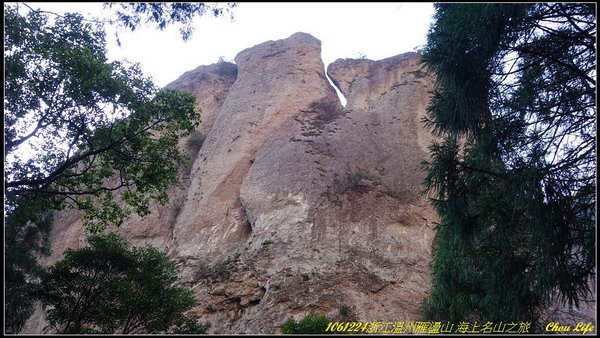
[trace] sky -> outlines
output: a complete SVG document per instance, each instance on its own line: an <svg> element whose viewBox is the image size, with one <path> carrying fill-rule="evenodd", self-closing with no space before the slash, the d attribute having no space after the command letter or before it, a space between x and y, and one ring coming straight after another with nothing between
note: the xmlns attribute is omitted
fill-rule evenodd
<svg viewBox="0 0 600 338"><path fill-rule="evenodd" d="M126 60L139 64L145 75L152 77L157 85L163 86L176 79L182 74L199 66L215 63L221 58L232 62L238 52L266 41L286 38L296 32L307 32L322 41L322 56L325 66L339 58L354 58L363 55L369 59L376 60L415 50L416 47L424 45L434 10L432 3L239 3L233 11L234 19L226 17L217 18L206 16L198 18L195 22L195 31L191 40L183 42L176 27L160 31L150 26L131 32L123 30L119 32L121 47L117 45L113 34L107 34L109 60ZM78 11L85 15L97 15L102 12L102 3L27 3L30 7L56 11Z"/></svg>

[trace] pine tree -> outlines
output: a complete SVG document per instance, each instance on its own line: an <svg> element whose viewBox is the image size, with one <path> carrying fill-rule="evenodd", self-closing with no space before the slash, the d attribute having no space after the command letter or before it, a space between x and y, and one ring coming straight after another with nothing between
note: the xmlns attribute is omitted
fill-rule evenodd
<svg viewBox="0 0 600 338"><path fill-rule="evenodd" d="M595 277L595 132L595 55L596 13L594 4L437 4L435 22L430 31L422 60L437 75L437 81L425 123L440 140L431 146L431 159L423 164L426 171L425 191L435 196L433 203L440 217L440 226L434 242L432 269L432 293L424 305L424 318L439 321L469 321L490 322L529 321L534 325L548 305L558 302L576 306L590 292L588 282Z"/></svg>

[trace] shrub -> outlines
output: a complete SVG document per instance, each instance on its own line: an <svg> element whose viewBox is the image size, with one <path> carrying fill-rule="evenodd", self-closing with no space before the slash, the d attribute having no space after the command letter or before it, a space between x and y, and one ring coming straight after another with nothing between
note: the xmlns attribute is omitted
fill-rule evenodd
<svg viewBox="0 0 600 338"><path fill-rule="evenodd" d="M360 187L364 173L359 169L354 170L356 171L346 173L346 177L349 183L351 188L354 190L358 190Z"/></svg>
<svg viewBox="0 0 600 338"><path fill-rule="evenodd" d="M363 52L357 52L355 55L355 59L361 60L365 60L367 59L367 55Z"/></svg>
<svg viewBox="0 0 600 338"><path fill-rule="evenodd" d="M186 334L207 334L209 328L210 328L211 324L207 322L208 323L201 324L190 318L185 318L181 324L171 333L179 335Z"/></svg>
<svg viewBox="0 0 600 338"><path fill-rule="evenodd" d="M349 305L345 304L343 304L339 307L338 312L339 316L343 319L346 319L351 317L352 313L352 309Z"/></svg>
<svg viewBox="0 0 600 338"><path fill-rule="evenodd" d="M332 122L340 116L341 112L338 105L335 101L316 101L309 104L309 109L313 112L317 114L317 120L312 122L318 124L314 127L321 127L324 125Z"/></svg>
<svg viewBox="0 0 600 338"><path fill-rule="evenodd" d="M188 147L194 154L198 152L201 148L206 138L206 136L202 133L196 130L194 130L187 141L187 145Z"/></svg>
<svg viewBox="0 0 600 338"><path fill-rule="evenodd" d="M331 322L325 315L321 315L317 316L311 312L303 319L298 322L292 319L289 320L282 325L281 330L283 334L330 334L333 332L326 331L327 325Z"/></svg>

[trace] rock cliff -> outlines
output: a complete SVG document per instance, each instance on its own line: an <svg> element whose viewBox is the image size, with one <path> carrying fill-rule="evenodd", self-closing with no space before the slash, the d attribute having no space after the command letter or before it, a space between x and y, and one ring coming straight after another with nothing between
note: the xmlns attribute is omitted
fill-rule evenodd
<svg viewBox="0 0 600 338"><path fill-rule="evenodd" d="M378 61L364 60L338 60L329 66L327 74L348 99L344 108L328 80L321 57L320 41L308 34L297 33L286 39L266 42L240 52L235 59L236 64L224 63L201 67L186 73L168 86L194 93L203 110L201 130L207 137L198 153L187 150L194 160L190 167L182 169L181 183L171 189L171 204L156 207L151 215L143 219L132 217L118 230L136 245L147 242L166 250L180 267L182 284L193 288L200 304L190 312L195 318L212 323L210 333L277 333L285 320L302 318L311 311L343 320L380 321L409 321L419 319L419 306L430 288L428 266L436 216L419 191L423 175L419 169L431 137L420 126L433 80L422 71L418 54L409 53ZM51 240L54 254L46 263L54 262L67 247L78 247L84 234L78 212L64 212L59 215ZM43 317L29 321L28 332L43 332Z"/></svg>

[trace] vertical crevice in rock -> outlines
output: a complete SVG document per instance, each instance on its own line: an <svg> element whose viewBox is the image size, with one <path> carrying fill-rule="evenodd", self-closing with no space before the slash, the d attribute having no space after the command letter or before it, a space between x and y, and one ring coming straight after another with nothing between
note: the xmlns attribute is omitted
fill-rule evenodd
<svg viewBox="0 0 600 338"><path fill-rule="evenodd" d="M261 274L270 283L269 302L287 313L279 324L292 316L305 314L315 306L324 311L335 312L339 307L339 299L344 299L348 305L363 309L360 319L388 316L415 319L419 317L418 304L428 290L428 267L433 231L422 222L423 217L437 218L430 207L418 195L422 178L420 163L427 154L421 150L418 140L420 114L424 114L428 96L428 79L415 77L419 59L416 55L408 54L380 61L364 60L348 60L336 61L328 67L329 76L348 100L345 110L340 104L331 85L326 83L322 90L329 90L330 96L313 100L277 132L256 154L256 159L241 188L242 200L257 219L252 238L247 255ZM263 308L259 318L268 318L279 313L273 308ZM382 307L371 307L372 303L381 303ZM407 297L415 302L404 302Z"/></svg>
<svg viewBox="0 0 600 338"><path fill-rule="evenodd" d="M236 57L237 76L216 118L199 156L208 159L201 163L197 161L194 166L190 190L175 229L176 255L191 256L202 254L215 257L240 244L243 224L237 223L241 218L232 217L232 212L240 207L235 201L240 198L240 189L250 170L260 164L259 155L273 139L286 132L287 125L299 111L306 110L312 102L335 101L334 105L339 105L334 89L327 82L321 57L320 41L306 33L296 33L286 39L266 42L240 52Z"/></svg>
<svg viewBox="0 0 600 338"><path fill-rule="evenodd" d="M340 103L343 107L346 107L347 101L347 99L341 91L336 82L332 80L332 79L327 72L327 67L326 69L325 67L324 72L329 83L335 90Z"/></svg>
<svg viewBox="0 0 600 338"><path fill-rule="evenodd" d="M240 208L242 216L245 221L243 223L243 229L242 231L246 238L248 238L251 234L253 230L253 225L245 207L241 206Z"/></svg>

